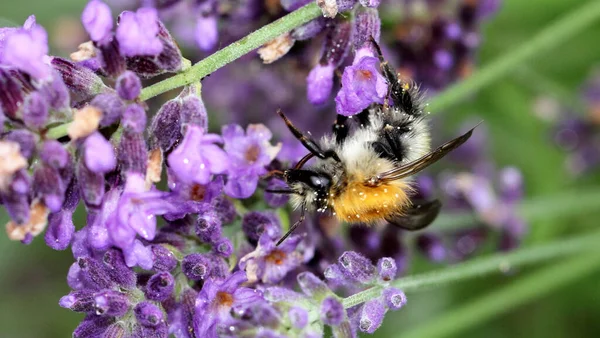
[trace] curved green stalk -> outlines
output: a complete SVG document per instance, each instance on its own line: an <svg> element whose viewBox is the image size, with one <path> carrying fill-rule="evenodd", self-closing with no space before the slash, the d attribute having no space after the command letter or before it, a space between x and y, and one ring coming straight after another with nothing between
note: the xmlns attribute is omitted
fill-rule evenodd
<svg viewBox="0 0 600 338"><path fill-rule="evenodd" d="M512 283L500 289L495 290L478 298L433 318L427 319L426 323L410 331L401 333L403 338L416 338L420 337L435 338L455 335L468 328L481 323L497 315L508 311L560 288L600 269L600 256L597 252L564 260L557 264L546 267L516 280Z"/></svg>
<svg viewBox="0 0 600 338"><path fill-rule="evenodd" d="M171 77L143 89L139 99L146 100L165 92L191 83L199 80L220 68L248 53L253 50L258 48L267 42L323 14L315 2L313 2L263 27L207 57L180 74Z"/></svg>
<svg viewBox="0 0 600 338"><path fill-rule="evenodd" d="M595 233L582 235L566 240L559 240L551 243L530 248L520 249L507 254L496 254L489 257L484 257L436 271L406 277L393 281L390 285L408 292L421 288L444 284L504 271L516 266L522 266L537 263L551 259L580 253L588 251L600 250L598 243L600 239L600 231ZM377 286L348 297L343 300L344 307L349 308L379 296L383 287Z"/></svg>

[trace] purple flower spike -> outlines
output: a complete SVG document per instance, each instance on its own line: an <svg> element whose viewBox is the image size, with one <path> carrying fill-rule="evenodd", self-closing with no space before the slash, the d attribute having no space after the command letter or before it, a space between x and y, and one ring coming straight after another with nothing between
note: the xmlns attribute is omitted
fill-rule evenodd
<svg viewBox="0 0 600 338"><path fill-rule="evenodd" d="M168 157L167 161L171 169L182 182L190 183L207 184L210 180L210 175L223 173L228 167L229 160L224 151L214 144L222 140L219 136L212 134L204 134L203 129L195 126L189 126L187 133L181 143Z"/></svg>
<svg viewBox="0 0 600 338"><path fill-rule="evenodd" d="M197 19L195 33L195 40L197 45L200 49L204 51L208 51L212 50L215 46L218 40L217 17L212 15L210 16L201 16Z"/></svg>
<svg viewBox="0 0 600 338"><path fill-rule="evenodd" d="M36 92L32 92L26 99L24 103L23 110L23 121L26 125L28 127L32 129L39 129L45 126L48 119L49 113L49 108L48 103L41 93Z"/></svg>
<svg viewBox="0 0 600 338"><path fill-rule="evenodd" d="M359 329L363 332L372 333L381 326L384 316L387 310L382 300L380 299L375 299L368 301L363 305L359 320Z"/></svg>
<svg viewBox="0 0 600 338"><path fill-rule="evenodd" d="M168 272L160 272L151 276L146 285L145 289L145 293L146 297L150 300L159 301L164 301L170 297L173 292L175 285L175 280L173 276Z"/></svg>
<svg viewBox="0 0 600 338"><path fill-rule="evenodd" d="M119 43L120 51L123 56L151 56L160 54L163 50L163 46L158 36L159 31L158 16L157 11L153 8L145 7L139 9L135 12L125 11L119 16L119 24L116 32L116 36Z"/></svg>
<svg viewBox="0 0 600 338"><path fill-rule="evenodd" d="M298 307L291 307L288 312L288 316L293 327L300 329L304 328L308 323L308 313L305 309Z"/></svg>
<svg viewBox="0 0 600 338"><path fill-rule="evenodd" d="M29 25L27 22L23 29L19 29L5 38L3 50L0 53L0 61L4 64L12 66L38 79L48 79L52 74L51 69L48 64L43 61L48 52L48 43L46 31L40 26L35 23L35 17L32 16L33 20L28 19Z"/></svg>
<svg viewBox="0 0 600 338"><path fill-rule="evenodd" d="M160 324L163 320L163 314L161 310L155 305L150 302L144 301L145 302L138 303L134 309L135 316L139 324L149 327L155 327Z"/></svg>
<svg viewBox="0 0 600 338"><path fill-rule="evenodd" d="M321 305L320 311L320 315L321 321L327 325L334 326L338 326L343 322L345 315L345 311L342 304L338 300L332 296L331 296L324 299Z"/></svg>
<svg viewBox="0 0 600 338"><path fill-rule="evenodd" d="M111 11L109 6L101 1L97 0L91 0L82 12L81 20L85 29L88 33L93 41L103 43L106 39L110 38L113 25L113 20Z"/></svg>
<svg viewBox="0 0 600 338"><path fill-rule="evenodd" d="M111 290L107 290L96 293L94 296L94 306L96 310L96 314L104 316L112 316L112 317L125 315L124 314L129 310L130 304L129 300L126 294L119 292Z"/></svg>
<svg viewBox="0 0 600 338"><path fill-rule="evenodd" d="M353 65L346 67L342 76L342 88L336 97L336 109L337 113L345 116L351 116L360 112L371 104L376 103L383 104L387 91L388 86L385 79L379 72L379 60L374 57L365 56L356 61Z"/></svg>
<svg viewBox="0 0 600 338"><path fill-rule="evenodd" d="M153 258L154 263L152 269L156 271L172 271L176 267L178 263L177 259L173 253L168 249L162 245L155 244L157 245L151 245L151 249L153 254Z"/></svg>
<svg viewBox="0 0 600 338"><path fill-rule="evenodd" d="M367 284L372 282L375 274L375 268L369 259L365 257L358 253L351 251L347 251L342 254L339 259L339 266L343 274L348 278L363 284Z"/></svg>
<svg viewBox="0 0 600 338"><path fill-rule="evenodd" d="M134 73L130 71L126 71L117 78L115 87L117 92L122 99L127 100L133 100L138 97L141 91L142 84L140 78Z"/></svg>
<svg viewBox="0 0 600 338"><path fill-rule="evenodd" d="M87 168L94 173L106 173L112 170L116 167L116 159L113 145L98 132L95 132L86 138L84 145L85 150L84 155L84 161Z"/></svg>
<svg viewBox="0 0 600 338"><path fill-rule="evenodd" d="M406 295L401 290L391 287L384 289L382 296L387 306L391 310L398 310L404 306L407 302Z"/></svg>
<svg viewBox="0 0 600 338"><path fill-rule="evenodd" d="M322 65L319 64L312 69L307 78L307 96L309 101L313 104L317 105L325 103L331 93L333 86L334 67L332 64Z"/></svg>
<svg viewBox="0 0 600 338"><path fill-rule="evenodd" d="M188 279L193 280L199 280L206 279L210 273L210 269L211 265L208 257L202 254L195 253L185 256L181 264L183 272Z"/></svg>
<svg viewBox="0 0 600 338"><path fill-rule="evenodd" d="M50 214L48 217L48 227L45 234L45 241L48 246L55 250L65 250L69 245L75 231L75 227L72 220L72 213L67 211L59 211L59 212Z"/></svg>
<svg viewBox="0 0 600 338"><path fill-rule="evenodd" d="M379 277L382 281L387 282L392 281L395 277L397 272L397 268L396 263L394 259L389 257L384 257L378 260L377 269Z"/></svg>

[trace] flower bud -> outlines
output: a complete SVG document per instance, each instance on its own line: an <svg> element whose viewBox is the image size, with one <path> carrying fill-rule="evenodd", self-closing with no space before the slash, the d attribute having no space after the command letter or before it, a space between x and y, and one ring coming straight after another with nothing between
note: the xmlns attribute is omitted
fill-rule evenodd
<svg viewBox="0 0 600 338"><path fill-rule="evenodd" d="M221 238L222 230L222 224L219 216L213 211L208 211L200 216L199 215L195 230L197 236L204 242L209 243L213 243L217 241Z"/></svg>
<svg viewBox="0 0 600 338"><path fill-rule="evenodd" d="M214 245L214 251L219 255L223 257L228 257L233 253L234 247L233 249L233 245L231 242L228 238L223 237L217 241Z"/></svg>
<svg viewBox="0 0 600 338"><path fill-rule="evenodd" d="M188 124L189 124L201 127L204 131L208 130L208 115L204 104L200 97L194 93L190 93L190 95L182 96L182 103L180 115L181 117L181 125L183 129ZM182 134L184 131L182 129Z"/></svg>
<svg viewBox="0 0 600 338"><path fill-rule="evenodd" d="M391 310L397 310L403 307L407 303L407 299L405 294L401 290L391 287L384 289L382 296L387 306Z"/></svg>
<svg viewBox="0 0 600 338"><path fill-rule="evenodd" d="M82 13L81 20L85 29L88 33L93 41L102 43L109 39L110 39L113 26L113 20L111 11L109 6L103 2L98 0L92 0L87 4Z"/></svg>
<svg viewBox="0 0 600 338"><path fill-rule="evenodd" d="M167 102L161 107L154 117L149 129L150 141L151 150L160 147L164 152L168 152L182 137L180 129L181 117L181 110L182 106L180 101L176 99Z"/></svg>
<svg viewBox="0 0 600 338"><path fill-rule="evenodd" d="M387 282L392 281L395 277L397 272L397 268L395 260L389 257L384 257L378 260L377 269L380 280Z"/></svg>
<svg viewBox="0 0 600 338"><path fill-rule="evenodd" d="M67 295L62 297L59 301L59 306L69 309L76 312L82 312L93 313L95 309L94 306L94 292L87 290L83 290L79 291L72 291Z"/></svg>
<svg viewBox="0 0 600 338"><path fill-rule="evenodd" d="M137 304L134 311L138 324L148 327L155 327L160 324L163 320L163 314L161 310L155 305L150 302L145 301Z"/></svg>
<svg viewBox="0 0 600 338"><path fill-rule="evenodd" d="M353 39L354 49L357 51L362 48L372 48L370 39L373 38L377 43L380 39L381 29L381 22L377 10L372 8L361 8L356 14L354 24L354 30Z"/></svg>
<svg viewBox="0 0 600 338"><path fill-rule="evenodd" d="M5 115L10 119L17 119L16 115L20 108L24 100L24 91L19 81L13 75L9 69L0 69L0 105Z"/></svg>
<svg viewBox="0 0 600 338"><path fill-rule="evenodd" d="M205 279L209 275L210 271L210 262L206 256L202 254L195 253L185 256L181 264L182 271L188 279L193 280L198 280Z"/></svg>
<svg viewBox="0 0 600 338"><path fill-rule="evenodd" d="M69 89L74 94L80 99L85 100L108 90L108 87L105 86L101 78L89 69L62 58L56 57L51 57L51 66L60 74L64 83Z"/></svg>
<svg viewBox="0 0 600 338"><path fill-rule="evenodd" d="M100 316L92 315L94 316L88 316L78 325L73 334L73 338L83 338L98 337L103 336L107 329L114 323L114 319L110 317Z"/></svg>
<svg viewBox="0 0 600 338"><path fill-rule="evenodd" d="M129 288L135 286L136 282L136 276L135 272L131 268L126 265L122 252L118 249L110 248L104 254L102 261L106 270L113 281L114 281L122 287Z"/></svg>
<svg viewBox="0 0 600 338"><path fill-rule="evenodd" d="M115 86L117 92L120 97L125 100L133 100L138 97L141 91L142 86L141 81L138 76L134 73L130 71L125 71L117 78Z"/></svg>
<svg viewBox="0 0 600 338"><path fill-rule="evenodd" d="M84 201L89 206L99 206L101 205L105 190L105 180L103 174L93 172L86 167L83 160L80 160L77 166L76 175L79 186L79 190Z"/></svg>
<svg viewBox="0 0 600 338"><path fill-rule="evenodd" d="M111 125L115 123L120 119L124 112L126 108L124 102L114 93L105 93L96 96L89 104L102 112L102 117L99 125L103 127Z"/></svg>
<svg viewBox="0 0 600 338"><path fill-rule="evenodd" d="M265 212L249 212L244 215L242 222L242 229L244 233L248 239L251 243L257 243L260 237L266 228L272 227L276 229L280 229L280 225L278 221L272 214Z"/></svg>
<svg viewBox="0 0 600 338"><path fill-rule="evenodd" d="M377 298L368 301L363 305L359 319L359 327L360 331L368 333L372 333L381 326L384 316L387 310L382 300Z"/></svg>
<svg viewBox="0 0 600 338"><path fill-rule="evenodd" d="M308 296L312 298L317 297L317 298L321 297L327 293L329 289L325 283L311 272L303 272L297 275L297 280L302 291Z"/></svg>
<svg viewBox="0 0 600 338"><path fill-rule="evenodd" d="M218 196L213 199L211 204L214 210L217 214L220 219L222 224L227 224L232 223L237 215L237 212L233 203L233 202L224 196Z"/></svg>
<svg viewBox="0 0 600 338"><path fill-rule="evenodd" d="M49 209L52 212L58 212L61 208L64 200L64 196L66 189L66 187L58 171L51 167L44 165L40 165L34 170L33 181L33 188L35 196L43 199L44 203Z"/></svg>
<svg viewBox="0 0 600 338"><path fill-rule="evenodd" d="M117 158L119 165L119 167L122 173L135 172L145 175L147 170L148 153L145 139L142 133L138 133L131 130L125 129L122 134L117 151Z"/></svg>
<svg viewBox="0 0 600 338"><path fill-rule="evenodd" d="M55 250L65 250L70 245L75 229L72 218L72 212L59 210L59 212L53 213L48 216L48 225L45 234L45 241L48 246Z"/></svg>
<svg viewBox="0 0 600 338"><path fill-rule="evenodd" d="M100 289L111 288L114 284L114 283L101 263L90 257L80 257L77 261L80 271L79 275L84 279L87 284L96 289Z"/></svg>
<svg viewBox="0 0 600 338"><path fill-rule="evenodd" d="M301 329L305 327L308 323L308 313L305 309L295 306L294 306L289 309L288 313L288 317L290 320L292 326L298 329Z"/></svg>
<svg viewBox="0 0 600 338"><path fill-rule="evenodd" d="M153 255L153 265L152 270L159 271L171 271L177 266L178 262L174 254L168 249L162 245L158 244L153 244L151 248Z"/></svg>
<svg viewBox="0 0 600 338"><path fill-rule="evenodd" d="M95 132L88 136L84 142L84 161L87 168L91 171L97 173L108 173L116 167L116 160L113 145L99 133Z"/></svg>
<svg viewBox="0 0 600 338"><path fill-rule="evenodd" d="M331 296L324 299L321 305L320 312L320 317L321 321L327 325L336 326L340 325L343 321L345 316L345 311L342 305L335 297Z"/></svg>
<svg viewBox="0 0 600 338"><path fill-rule="evenodd" d="M49 166L56 169L63 168L69 163L70 157L68 152L63 145L59 142L55 140L48 140L43 143L42 148L39 155L42 161Z"/></svg>
<svg viewBox="0 0 600 338"><path fill-rule="evenodd" d="M23 105L22 112L22 118L26 126L31 129L35 130L43 128L46 124L48 120L49 112L49 107L48 103L45 99L40 93L36 92L31 92L27 97Z"/></svg>
<svg viewBox="0 0 600 338"><path fill-rule="evenodd" d="M150 277L146 285L145 290L145 294L148 299L156 301L164 301L170 297L173 292L175 284L174 277L170 273L166 272L159 272Z"/></svg>
<svg viewBox="0 0 600 338"><path fill-rule="evenodd" d="M137 133L143 133L145 130L147 118L144 108L137 104L132 104L127 107L123 113L122 119L121 124L122 122L123 127Z"/></svg>
<svg viewBox="0 0 600 338"><path fill-rule="evenodd" d="M115 317L124 315L129 310L130 304L129 300L126 294L117 291L109 290L104 290L94 294L94 301L95 313L98 315Z"/></svg>
<svg viewBox="0 0 600 338"><path fill-rule="evenodd" d="M375 272L375 268L369 259L365 257L358 253L351 251L347 251L342 254L339 259L339 265L342 273L348 278L352 280L356 281L360 283L367 284L373 281L374 276Z"/></svg>

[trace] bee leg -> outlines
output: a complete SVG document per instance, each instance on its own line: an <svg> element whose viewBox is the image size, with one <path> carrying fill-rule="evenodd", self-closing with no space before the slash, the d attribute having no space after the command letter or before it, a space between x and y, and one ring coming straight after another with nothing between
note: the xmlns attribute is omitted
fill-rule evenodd
<svg viewBox="0 0 600 338"><path fill-rule="evenodd" d="M284 121L288 128L291 132L302 144L309 152L318 157L322 159L333 158L340 163L340 160L336 153L332 151L323 151L317 143L294 126L292 122L285 116L283 112L279 109L277 112Z"/></svg>
<svg viewBox="0 0 600 338"><path fill-rule="evenodd" d="M395 106L402 108L403 111L411 115L417 115L421 114L418 103L413 96L413 92L417 92L413 88L414 84L404 82L399 79L397 73L384 58L380 47L373 37L371 37L371 42L374 46L379 58L382 71L389 85L388 92L389 90L388 98L390 96Z"/></svg>
<svg viewBox="0 0 600 338"><path fill-rule="evenodd" d="M299 220L295 222L285 234L280 238L276 244L276 246L279 246L285 239L289 237L300 224L304 222L305 218L305 208L303 205L301 209L301 214Z"/></svg>

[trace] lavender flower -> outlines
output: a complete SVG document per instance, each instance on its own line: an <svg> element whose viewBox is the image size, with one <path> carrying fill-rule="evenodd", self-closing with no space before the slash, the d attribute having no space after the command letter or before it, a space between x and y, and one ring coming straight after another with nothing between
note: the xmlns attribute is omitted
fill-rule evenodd
<svg viewBox="0 0 600 338"><path fill-rule="evenodd" d="M271 131L263 125L249 125L245 133L243 129L237 125L228 125L223 128L222 132L224 143L224 148L230 160L228 172L228 180L225 186L225 191L229 196L237 198L247 198L255 192L259 176L268 172L265 168L275 157L281 148L281 144L274 146L269 142L272 137Z"/></svg>
<svg viewBox="0 0 600 338"><path fill-rule="evenodd" d="M227 171L229 159L226 154L215 143L221 142L221 138L217 135L211 134L205 134L201 128L194 126L190 126L181 144L169 155L167 160L171 169L178 179L188 183L207 184L210 180L211 174L219 174Z"/></svg>
<svg viewBox="0 0 600 338"><path fill-rule="evenodd" d="M159 30L158 17L156 10L152 8L141 8L134 12L124 11L119 17L119 24L116 33L116 37L119 42L120 50L123 56L153 55L157 55L161 53L163 49L163 45L158 37Z"/></svg>
<svg viewBox="0 0 600 338"><path fill-rule="evenodd" d="M385 96L387 95L387 84L384 78L379 72L379 61L376 57L364 56L354 62L352 66L346 67L342 76L342 88L336 97L336 109L337 113L345 116L350 116L360 112L372 103L376 103L383 104Z"/></svg>
<svg viewBox="0 0 600 338"><path fill-rule="evenodd" d="M87 5L82 13L81 19L84 26L93 41L104 43L109 37L110 38L113 25L112 13L111 12L110 7L101 1L97 0L92 0Z"/></svg>
<svg viewBox="0 0 600 338"><path fill-rule="evenodd" d="M0 64L14 67L38 79L47 79L52 75L51 68L42 60L48 54L48 44L47 33L42 27L37 24L34 16L30 16L25 23L22 28L9 33L4 38L2 49L0 51Z"/></svg>

